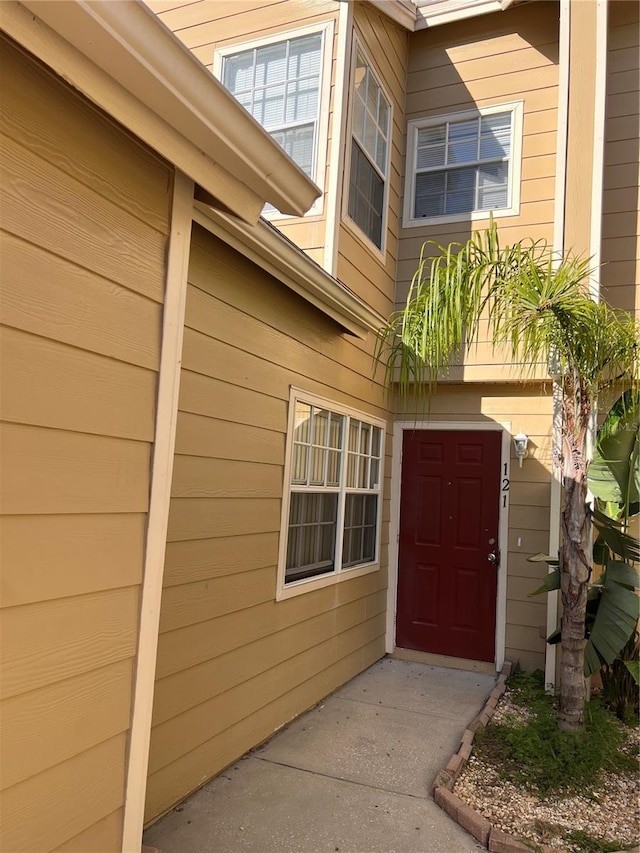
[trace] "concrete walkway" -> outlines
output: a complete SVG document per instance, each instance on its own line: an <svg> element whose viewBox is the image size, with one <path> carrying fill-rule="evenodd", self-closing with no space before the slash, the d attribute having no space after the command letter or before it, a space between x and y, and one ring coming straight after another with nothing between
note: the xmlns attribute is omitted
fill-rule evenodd
<svg viewBox="0 0 640 853"><path fill-rule="evenodd" d="M464 729L480 709L497 680L492 676L388 659L381 660L190 797L147 831L144 842L166 853L403 853L478 853L479 845L433 803L427 792L434 776L457 748Z"/></svg>

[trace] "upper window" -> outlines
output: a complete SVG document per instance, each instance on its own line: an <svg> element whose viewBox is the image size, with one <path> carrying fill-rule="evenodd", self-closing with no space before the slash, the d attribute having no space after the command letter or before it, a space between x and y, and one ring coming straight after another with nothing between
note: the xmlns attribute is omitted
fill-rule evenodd
<svg viewBox="0 0 640 853"><path fill-rule="evenodd" d="M311 179L322 186L326 154L328 112L327 108L329 63L324 61L325 43L331 25L326 25L320 29L299 31L279 40L262 40L239 50L237 45L217 51L214 66L223 83L238 100L284 149Z"/></svg>
<svg viewBox="0 0 640 853"><path fill-rule="evenodd" d="M384 229L387 180L388 176L391 117L391 106L361 48L357 46L353 88L352 123L348 203L348 215L378 249L382 249Z"/></svg>
<svg viewBox="0 0 640 853"><path fill-rule="evenodd" d="M418 225L426 222L450 221L487 216L491 211L505 215L517 213L520 160L522 103L487 108L445 117L410 122L408 132L408 165L405 192L405 225Z"/></svg>
<svg viewBox="0 0 640 853"><path fill-rule="evenodd" d="M383 459L383 424L310 395L297 396L294 391L291 400L291 428L287 447L289 479L284 498L283 515L286 536L281 554L284 586L324 576L334 577L347 570L372 564L378 560L381 487Z"/></svg>

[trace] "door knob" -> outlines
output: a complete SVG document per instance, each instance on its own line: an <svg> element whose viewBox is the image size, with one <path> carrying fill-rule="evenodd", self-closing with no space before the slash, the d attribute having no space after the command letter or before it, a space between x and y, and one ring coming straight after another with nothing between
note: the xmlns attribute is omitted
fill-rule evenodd
<svg viewBox="0 0 640 853"><path fill-rule="evenodd" d="M487 556L487 560L491 563L497 568L498 568L499 562L499 554L495 551L491 551Z"/></svg>

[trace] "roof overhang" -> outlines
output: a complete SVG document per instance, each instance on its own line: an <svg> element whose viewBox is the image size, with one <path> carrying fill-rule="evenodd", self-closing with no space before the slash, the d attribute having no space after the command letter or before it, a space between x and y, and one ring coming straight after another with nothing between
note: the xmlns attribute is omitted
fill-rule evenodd
<svg viewBox="0 0 640 853"><path fill-rule="evenodd" d="M284 214L302 215L320 194L320 190L272 138L151 11L140 0L63 0L53 3L42 0L0 2L0 28L195 181L233 213L255 223L266 200Z"/></svg>
<svg viewBox="0 0 640 853"><path fill-rule="evenodd" d="M398 24L411 32L439 25L453 22L494 12L504 11L519 0L367 0L380 11Z"/></svg>
<svg viewBox="0 0 640 853"><path fill-rule="evenodd" d="M337 323L347 332L364 340L369 332L377 333L385 324L385 319L322 268L266 220L261 219L254 225L248 225L199 201L195 201L193 217L194 221L235 249L244 256L288 287Z"/></svg>

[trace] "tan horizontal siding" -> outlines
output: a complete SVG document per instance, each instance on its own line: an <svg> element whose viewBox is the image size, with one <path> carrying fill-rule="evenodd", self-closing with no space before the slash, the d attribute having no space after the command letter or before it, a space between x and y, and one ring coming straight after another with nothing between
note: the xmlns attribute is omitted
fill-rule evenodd
<svg viewBox="0 0 640 853"><path fill-rule="evenodd" d="M605 163L603 181L603 211L601 257L602 261L601 282L603 296L616 307L640 314L640 55L640 24L637 4L613 1L610 5L609 18L606 115L605 128Z"/></svg>
<svg viewBox="0 0 640 853"><path fill-rule="evenodd" d="M23 782L3 791L3 824L0 830L0 848L13 853L38 853L52 850L117 809L122 804L122 783L125 767L126 735L120 734Z"/></svg>
<svg viewBox="0 0 640 853"><path fill-rule="evenodd" d="M357 348L330 320L200 228L193 229L182 374L160 630L147 811L150 820L384 652L386 558L380 570L279 602L275 601L289 394L291 384L378 416L387 412L383 388L371 378L373 340ZM383 501L383 520L387 527L388 500Z"/></svg>
<svg viewBox="0 0 640 853"><path fill-rule="evenodd" d="M98 821L54 850L53 853L105 853L105 851L117 851L121 843L123 826L123 809L118 809L105 817Z"/></svg>
<svg viewBox="0 0 640 853"><path fill-rule="evenodd" d="M384 648L383 635L337 660L324 658L325 668L313 674L295 687L249 716L241 717L246 708L237 709L240 719L217 736L205 742L201 746L186 753L174 762L151 776L149 780L147 805L150 814L158 814L170 807L187 790L200 786L209 776L214 768L224 768L252 746L263 741L285 722L310 707L321 698L346 681L356 672L362 671L380 657Z"/></svg>
<svg viewBox="0 0 640 853"><path fill-rule="evenodd" d="M539 586L547 568L545 563L527 563L527 557L548 551L551 484L551 459L552 397L549 389L533 384L517 387L494 385L474 387L464 386L440 386L431 403L430 421L481 422L491 421L511 423L511 435L523 430L529 437L528 455L520 469L511 449L509 504L509 540L507 556L507 657L521 662L526 669L544 667L546 618L546 596L530 599L529 594ZM427 417L416 412L409 402L397 417L403 420Z"/></svg>
<svg viewBox="0 0 640 853"><path fill-rule="evenodd" d="M120 850L127 747L153 440L172 170L167 165L25 53L2 38L2 99L0 114L2 220L0 224L0 394L1 414L0 562L2 728L0 748L3 826L0 845L4 851L86 853Z"/></svg>
<svg viewBox="0 0 640 853"><path fill-rule="evenodd" d="M410 40L406 114L409 120L519 100L524 102L523 137L519 215L497 219L502 242L507 243L526 238L552 240L554 210L558 63L558 20L551 3L534 8L530 6L511 10L499 16L489 16L418 32ZM441 243L464 242L474 230L486 227L489 220L462 221L455 223L432 224L404 229L400 233L396 301L399 306L404 303L412 276L418 265L421 247L426 240L436 240ZM490 348L481 346L478 350L465 353L465 371L456 370L454 378L472 381L512 379L515 375L500 355L494 355Z"/></svg>

